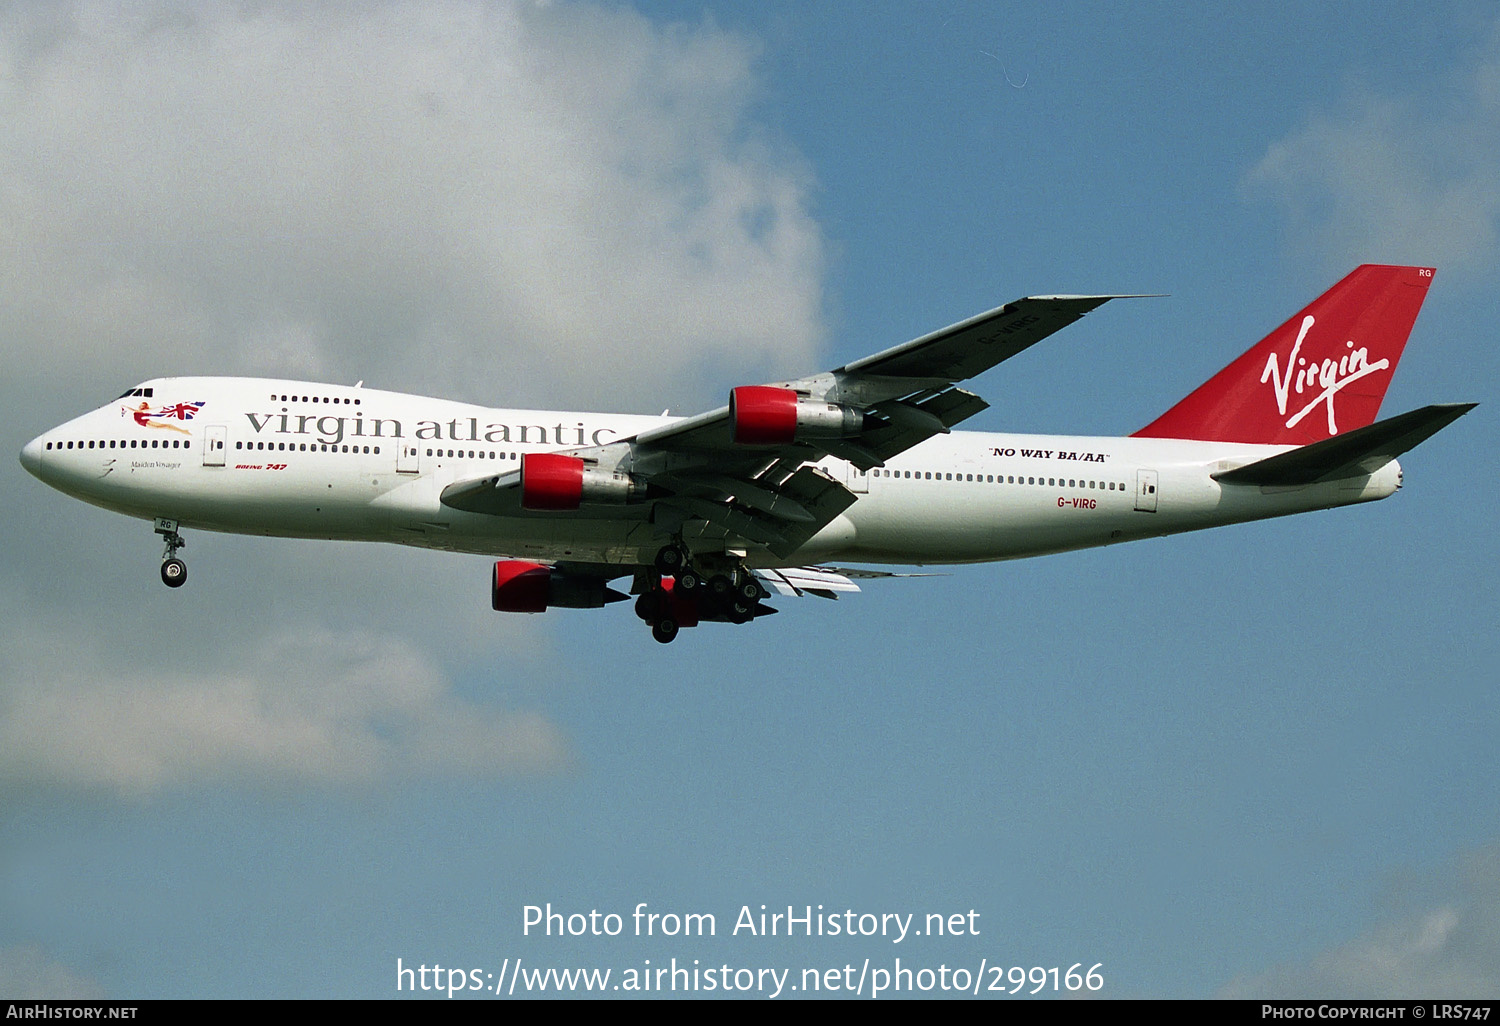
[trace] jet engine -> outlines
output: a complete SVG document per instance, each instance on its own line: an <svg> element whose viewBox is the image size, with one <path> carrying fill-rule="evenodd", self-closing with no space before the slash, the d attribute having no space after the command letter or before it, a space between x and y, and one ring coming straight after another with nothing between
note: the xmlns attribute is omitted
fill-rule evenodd
<svg viewBox="0 0 1500 1026"><path fill-rule="evenodd" d="M588 466L582 458L554 453L522 454L520 487L522 508L534 511L575 511L583 502L616 504L628 502L640 496L642 489L632 476Z"/></svg>
<svg viewBox="0 0 1500 1026"><path fill-rule="evenodd" d="M857 435L863 428L863 414L858 409L801 397L794 390L769 386L743 386L732 389L729 403L734 442L741 445L781 445L803 438L842 438Z"/></svg>
<svg viewBox="0 0 1500 1026"><path fill-rule="evenodd" d="M522 560L502 560L495 564L492 582L492 606L496 611L533 613L545 611L549 607L582 608L598 608L612 602L624 600L627 596L608 587L602 578L572 576L545 565Z"/></svg>

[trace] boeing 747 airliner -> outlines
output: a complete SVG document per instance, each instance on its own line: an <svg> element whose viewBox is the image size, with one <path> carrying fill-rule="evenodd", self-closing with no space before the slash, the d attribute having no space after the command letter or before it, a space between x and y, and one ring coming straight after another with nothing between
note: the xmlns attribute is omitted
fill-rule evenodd
<svg viewBox="0 0 1500 1026"><path fill-rule="evenodd" d="M628 577L636 611L662 643L701 621L745 622L775 611L763 601L776 594L833 596L893 572L819 564L927 565L994 561L1065 551L1379 499L1401 487L1399 456L1468 411L1473 404L1433 405L1378 422L1376 415L1433 276L1429 268L1362 265L1156 420L1126 438L955 432L952 427L988 406L957 383L990 369L1117 296L1031 296L820 375L732 389L727 406L689 418L494 409L354 386L243 378L159 378L132 387L116 400L48 431L26 445L20 459L30 473L67 495L153 523L166 542L160 577L173 588L186 582L182 528L293 537L380 541L498 556L490 581L493 609L516 612L602 605L628 597L610 583Z"/></svg>

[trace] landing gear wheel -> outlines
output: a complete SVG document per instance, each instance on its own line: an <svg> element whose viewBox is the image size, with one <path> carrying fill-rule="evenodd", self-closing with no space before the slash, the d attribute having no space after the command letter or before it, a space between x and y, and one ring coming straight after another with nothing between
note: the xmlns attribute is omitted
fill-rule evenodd
<svg viewBox="0 0 1500 1026"><path fill-rule="evenodd" d="M676 620L670 617L666 617L656 622L652 627L652 633L655 640L660 643L667 644L674 640L679 631L679 626Z"/></svg>
<svg viewBox="0 0 1500 1026"><path fill-rule="evenodd" d="M162 581L166 586L174 588L180 587L186 582L187 570L185 563L177 557L178 550L186 546L186 542L177 531L178 521L164 518L157 518L154 522L154 532L163 537L165 544L160 572Z"/></svg>
<svg viewBox="0 0 1500 1026"><path fill-rule="evenodd" d="M734 593L734 584L728 575L718 574L709 579L708 585L710 593L718 600L726 600Z"/></svg>
<svg viewBox="0 0 1500 1026"><path fill-rule="evenodd" d="M635 605L635 611L637 616L648 623L657 619L661 612L662 604L660 592L650 591L641 594L637 599Z"/></svg>
<svg viewBox="0 0 1500 1026"><path fill-rule="evenodd" d="M702 583L702 579L697 572L691 569L684 569L676 578L675 588L680 592L689 593L697 590Z"/></svg>
<svg viewBox="0 0 1500 1026"><path fill-rule="evenodd" d="M741 600L752 605L762 597L762 592L759 583L752 577L745 577L736 588L736 593Z"/></svg>
<svg viewBox="0 0 1500 1026"><path fill-rule="evenodd" d="M666 545L655 556L654 566L657 571L665 576L675 576L685 566L687 559L685 551L676 545Z"/></svg>

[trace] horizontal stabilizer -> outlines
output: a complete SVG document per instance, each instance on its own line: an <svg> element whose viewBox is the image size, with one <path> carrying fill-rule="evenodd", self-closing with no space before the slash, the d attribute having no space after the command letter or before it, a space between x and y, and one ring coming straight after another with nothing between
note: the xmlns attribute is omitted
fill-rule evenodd
<svg viewBox="0 0 1500 1026"><path fill-rule="evenodd" d="M1305 485L1372 474L1392 460L1414 447L1474 408L1476 403L1431 405L1246 465L1211 475L1222 483L1274 486Z"/></svg>

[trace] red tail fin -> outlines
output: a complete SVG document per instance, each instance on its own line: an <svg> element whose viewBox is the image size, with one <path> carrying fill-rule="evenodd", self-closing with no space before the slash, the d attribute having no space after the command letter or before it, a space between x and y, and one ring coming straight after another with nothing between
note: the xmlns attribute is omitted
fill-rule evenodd
<svg viewBox="0 0 1500 1026"><path fill-rule="evenodd" d="M1255 443L1304 445L1373 423L1434 274L1432 268L1362 265L1156 420L1134 434L1139 437L1160 437Z"/></svg>

